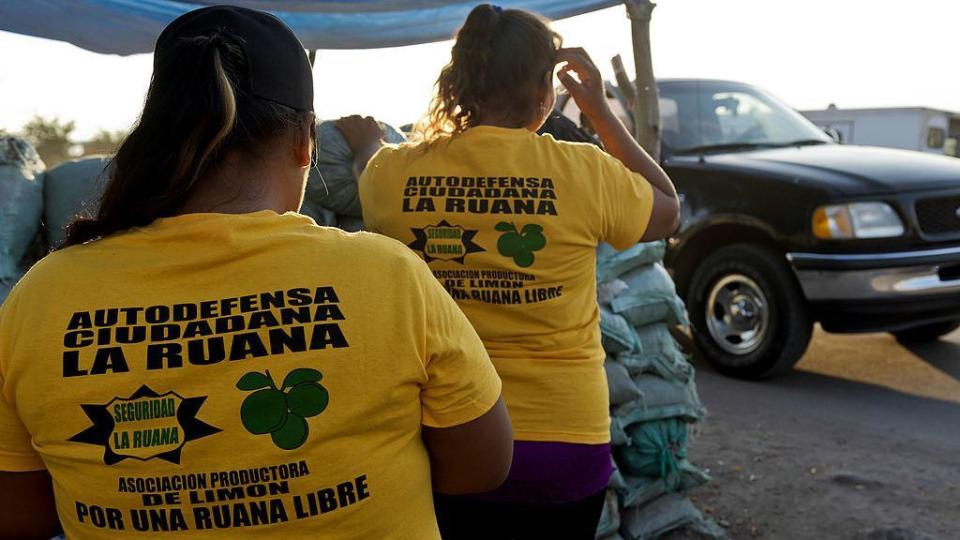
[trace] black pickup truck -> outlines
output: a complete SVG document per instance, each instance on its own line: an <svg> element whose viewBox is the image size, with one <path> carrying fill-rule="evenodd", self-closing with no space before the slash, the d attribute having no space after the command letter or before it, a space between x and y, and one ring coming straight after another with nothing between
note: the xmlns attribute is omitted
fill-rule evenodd
<svg viewBox="0 0 960 540"><path fill-rule="evenodd" d="M815 321L829 332L891 332L904 341L934 340L960 326L960 159L885 148L841 145L793 110L757 87L735 82L708 80L659 80L663 165L682 195L682 228L671 242L666 261L687 304L697 342L705 357L721 372L738 377L761 378L789 369L806 351Z"/></svg>

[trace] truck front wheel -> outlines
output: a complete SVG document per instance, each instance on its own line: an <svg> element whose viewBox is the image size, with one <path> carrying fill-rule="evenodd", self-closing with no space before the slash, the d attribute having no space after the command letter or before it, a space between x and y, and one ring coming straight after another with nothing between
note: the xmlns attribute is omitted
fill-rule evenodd
<svg viewBox="0 0 960 540"><path fill-rule="evenodd" d="M739 378L762 379L789 370L805 352L812 334L812 325L802 293L784 260L772 251L755 244L735 244L718 250L701 261L694 272L686 291L686 300L697 344L707 360L721 373Z"/></svg>

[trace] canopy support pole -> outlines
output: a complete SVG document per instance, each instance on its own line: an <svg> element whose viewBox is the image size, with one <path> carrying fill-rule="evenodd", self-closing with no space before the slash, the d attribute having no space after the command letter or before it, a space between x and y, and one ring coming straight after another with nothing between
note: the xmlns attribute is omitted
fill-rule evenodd
<svg viewBox="0 0 960 540"><path fill-rule="evenodd" d="M634 126L634 135L639 144L655 159L659 161L660 151L660 119L657 87L653 71L651 53L650 24L655 4L649 0L624 0L631 24L634 59L636 74L636 90L633 104Z"/></svg>

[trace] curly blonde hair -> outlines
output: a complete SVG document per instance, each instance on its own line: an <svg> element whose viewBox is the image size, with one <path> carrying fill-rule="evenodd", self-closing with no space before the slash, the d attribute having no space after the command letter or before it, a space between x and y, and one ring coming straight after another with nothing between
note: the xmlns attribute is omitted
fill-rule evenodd
<svg viewBox="0 0 960 540"><path fill-rule="evenodd" d="M481 111L515 119L519 127L530 122L538 112L538 105L530 102L529 97L552 73L562 41L561 36L549 28L548 21L528 12L514 9L503 10L488 4L482 4L472 10L457 34L450 61L441 71L435 86L436 92L426 115L417 126L417 132L428 146L442 138L460 133L475 125Z"/></svg>

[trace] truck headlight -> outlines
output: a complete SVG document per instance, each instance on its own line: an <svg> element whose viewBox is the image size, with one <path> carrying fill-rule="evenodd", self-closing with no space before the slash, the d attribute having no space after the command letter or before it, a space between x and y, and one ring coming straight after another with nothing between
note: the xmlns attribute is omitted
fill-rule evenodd
<svg viewBox="0 0 960 540"><path fill-rule="evenodd" d="M827 239L884 238L902 236L905 231L903 223L898 215L889 204L881 202L860 202L856 203L820 206L815 212L813 219L813 231L816 238Z"/></svg>

